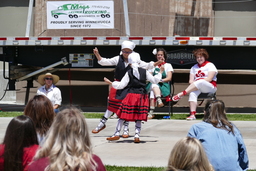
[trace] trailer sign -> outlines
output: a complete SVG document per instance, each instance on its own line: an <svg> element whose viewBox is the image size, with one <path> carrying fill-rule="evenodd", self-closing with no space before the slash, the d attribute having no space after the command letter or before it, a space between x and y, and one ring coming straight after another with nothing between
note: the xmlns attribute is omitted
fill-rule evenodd
<svg viewBox="0 0 256 171"><path fill-rule="evenodd" d="M79 53L71 53L73 54L69 54L69 62L71 65L71 67L93 67L93 54Z"/></svg>
<svg viewBox="0 0 256 171"><path fill-rule="evenodd" d="M47 1L47 29L114 29L114 8L113 1Z"/></svg>
<svg viewBox="0 0 256 171"><path fill-rule="evenodd" d="M172 51L167 52L167 62L178 65L185 65L192 64L196 63L196 60L192 52L191 51L180 49L182 50L178 50Z"/></svg>

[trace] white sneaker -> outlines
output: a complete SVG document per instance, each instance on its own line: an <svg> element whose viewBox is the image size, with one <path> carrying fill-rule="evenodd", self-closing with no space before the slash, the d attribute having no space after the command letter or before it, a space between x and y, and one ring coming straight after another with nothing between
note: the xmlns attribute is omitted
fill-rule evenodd
<svg viewBox="0 0 256 171"><path fill-rule="evenodd" d="M188 121L195 120L196 120L196 119L195 115L191 115L185 119Z"/></svg>
<svg viewBox="0 0 256 171"><path fill-rule="evenodd" d="M150 110L148 114L148 119L152 119L156 116L153 114L154 110Z"/></svg>

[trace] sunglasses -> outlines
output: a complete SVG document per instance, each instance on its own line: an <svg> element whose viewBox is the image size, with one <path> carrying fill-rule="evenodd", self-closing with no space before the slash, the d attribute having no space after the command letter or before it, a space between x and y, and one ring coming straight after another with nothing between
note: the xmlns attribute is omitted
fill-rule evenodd
<svg viewBox="0 0 256 171"><path fill-rule="evenodd" d="M131 51L123 51L122 49L122 53L124 53L129 54L133 52Z"/></svg>
<svg viewBox="0 0 256 171"><path fill-rule="evenodd" d="M45 78L45 80L53 80L53 78Z"/></svg>

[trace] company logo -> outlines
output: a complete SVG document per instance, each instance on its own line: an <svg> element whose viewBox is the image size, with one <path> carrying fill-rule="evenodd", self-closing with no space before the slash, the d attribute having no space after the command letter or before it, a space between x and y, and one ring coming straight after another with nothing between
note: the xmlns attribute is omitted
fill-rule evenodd
<svg viewBox="0 0 256 171"><path fill-rule="evenodd" d="M90 10L90 9L89 5L73 4L65 4L60 6L55 10L52 10L51 13L52 17L56 18L56 19L60 17L58 16L64 15L68 15L69 18L78 18L80 15L83 16L85 15L81 15L81 14L92 15L100 15L102 19L103 18L110 18L110 15L108 11L103 9L101 10ZM95 17L93 16L92 16L90 17Z"/></svg>
<svg viewBox="0 0 256 171"><path fill-rule="evenodd" d="M201 70L199 70L196 75L196 77L204 77L205 76L205 72L204 74Z"/></svg>
<svg viewBox="0 0 256 171"><path fill-rule="evenodd" d="M196 63L196 58L195 60L193 53L192 55L192 51L184 50L174 50L176 51L171 51L167 52L167 62L172 64L181 65L185 65L192 64Z"/></svg>

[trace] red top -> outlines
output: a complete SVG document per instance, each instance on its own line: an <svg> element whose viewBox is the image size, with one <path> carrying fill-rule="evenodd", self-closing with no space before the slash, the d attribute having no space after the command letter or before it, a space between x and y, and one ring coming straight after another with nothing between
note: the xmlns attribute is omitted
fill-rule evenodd
<svg viewBox="0 0 256 171"><path fill-rule="evenodd" d="M44 171L46 167L50 164L49 161L50 160L46 157L47 158L41 158L31 163L31 165L29 165L28 170L29 171ZM98 167L97 166L96 171L106 171L105 167L101 160L97 155L93 155L93 158L96 163L97 163Z"/></svg>
<svg viewBox="0 0 256 171"><path fill-rule="evenodd" d="M23 155L23 165L24 171L27 171L28 170L28 166L31 162L39 146L37 145L32 145L32 146L24 148ZM4 145L2 144L0 144L0 170L4 170L4 160L3 156L4 152Z"/></svg>

